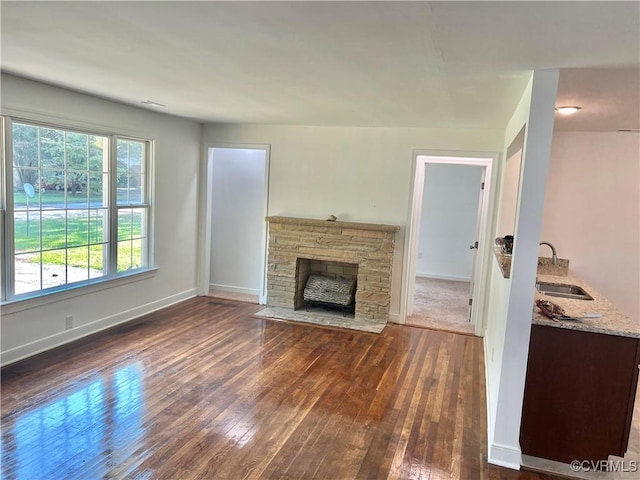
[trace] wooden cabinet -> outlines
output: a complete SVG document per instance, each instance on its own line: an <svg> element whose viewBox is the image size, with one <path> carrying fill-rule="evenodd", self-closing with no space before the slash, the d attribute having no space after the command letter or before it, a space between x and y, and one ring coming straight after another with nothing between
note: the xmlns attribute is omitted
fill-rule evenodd
<svg viewBox="0 0 640 480"><path fill-rule="evenodd" d="M532 328L525 388L520 438L522 454L568 463L574 460L606 460L609 455L623 456L627 448L638 376L638 366L640 359L640 339L628 337L573 330L533 324Z"/></svg>

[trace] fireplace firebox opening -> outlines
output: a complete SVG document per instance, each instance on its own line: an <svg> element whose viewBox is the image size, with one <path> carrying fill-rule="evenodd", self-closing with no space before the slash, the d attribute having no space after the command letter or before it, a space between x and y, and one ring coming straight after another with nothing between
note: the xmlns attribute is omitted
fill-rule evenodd
<svg viewBox="0 0 640 480"><path fill-rule="evenodd" d="M310 307L319 306L331 308L338 308L344 312L355 313L355 295L357 286L358 264L303 258L296 258L294 309L306 309Z"/></svg>

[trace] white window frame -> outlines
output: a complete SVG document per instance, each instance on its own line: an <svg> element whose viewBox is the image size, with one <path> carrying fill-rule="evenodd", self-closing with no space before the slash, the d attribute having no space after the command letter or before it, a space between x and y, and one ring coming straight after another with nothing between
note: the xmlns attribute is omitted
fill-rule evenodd
<svg viewBox="0 0 640 480"><path fill-rule="evenodd" d="M0 303L4 314L29 308L144 279L153 276L158 269L154 265L153 247L154 219L154 140L126 133L119 133L91 125L79 126L74 122L55 121L55 123L16 116L2 115L0 119L0 134L4 144L0 150L0 244L2 248L0 258ZM109 227L107 256L104 268L104 275L100 277L15 295L15 264L13 186L13 146L12 135L14 122L34 126L88 134L106 137L109 144L109 184L102 187L109 190L109 198L106 211ZM118 205L117 200L117 140L127 140L145 143L144 201L138 204ZM143 267L121 272L117 272L118 222L118 211L123 208L146 208L146 239L143 243L144 263Z"/></svg>

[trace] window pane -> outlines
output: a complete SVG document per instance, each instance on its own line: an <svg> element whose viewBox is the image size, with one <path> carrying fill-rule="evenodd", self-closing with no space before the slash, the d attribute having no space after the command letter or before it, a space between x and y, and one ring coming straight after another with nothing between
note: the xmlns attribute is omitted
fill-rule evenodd
<svg viewBox="0 0 640 480"><path fill-rule="evenodd" d="M104 185L105 175L100 172L90 172L88 175L88 180L87 189L89 196L90 207L99 207L106 206L106 201Z"/></svg>
<svg viewBox="0 0 640 480"><path fill-rule="evenodd" d="M118 242L118 255L117 268L118 272L126 271L132 269L132 254L131 241L131 240Z"/></svg>
<svg viewBox="0 0 640 480"><path fill-rule="evenodd" d="M13 168L13 197L15 209L26 209L27 205L31 206L39 206L40 201L39 186L41 184L39 170L30 168Z"/></svg>
<svg viewBox="0 0 640 480"><path fill-rule="evenodd" d="M118 272L136 269L145 266L143 259L143 254L142 239L136 239L134 240L118 242Z"/></svg>
<svg viewBox="0 0 640 480"><path fill-rule="evenodd" d="M66 212L63 210L43 210L41 214L42 220L42 224L41 228L42 232L42 249L45 250L63 248L66 246Z"/></svg>
<svg viewBox="0 0 640 480"><path fill-rule="evenodd" d="M66 156L66 169L71 170L84 171L88 170L88 135L81 133L68 132L66 138L65 152Z"/></svg>
<svg viewBox="0 0 640 480"><path fill-rule="evenodd" d="M67 283L72 283L87 280L89 279L89 249L88 245L83 247L71 248L67 249Z"/></svg>
<svg viewBox="0 0 640 480"><path fill-rule="evenodd" d="M61 130L42 128L40 130L40 155L42 168L57 169L61 170L65 168L65 145L64 132Z"/></svg>
<svg viewBox="0 0 640 480"><path fill-rule="evenodd" d="M66 249L61 249L59 250L46 251L42 253L42 288L44 289L64 285L66 284Z"/></svg>
<svg viewBox="0 0 640 480"><path fill-rule="evenodd" d="M67 246L73 246L88 245L89 241L89 235L88 224L89 212L86 210L67 210Z"/></svg>
<svg viewBox="0 0 640 480"><path fill-rule="evenodd" d="M68 208L74 208L81 207L88 208L88 195L87 191L88 179L88 174L85 172L71 171L67 171L67 204Z"/></svg>
<svg viewBox="0 0 640 480"><path fill-rule="evenodd" d="M89 251L90 259L90 267L89 274L90 278L97 278L106 275L105 264L107 256L107 245L91 245Z"/></svg>
<svg viewBox="0 0 640 480"><path fill-rule="evenodd" d="M15 255L15 295L37 291L41 289L41 266L40 264L41 258L39 253L30 254Z"/></svg>
<svg viewBox="0 0 640 480"><path fill-rule="evenodd" d="M138 204L143 203L142 177L140 176L132 176L130 179L130 185L132 185L128 190L128 204Z"/></svg>
<svg viewBox="0 0 640 480"><path fill-rule="evenodd" d="M146 263L144 257L145 253L143 245L144 240L140 239L135 239L131 241L132 254L131 252L132 262L132 266L135 268L140 268L146 266Z"/></svg>
<svg viewBox="0 0 640 480"><path fill-rule="evenodd" d="M132 209L118 209L118 240L126 240L132 238Z"/></svg>
<svg viewBox="0 0 640 480"><path fill-rule="evenodd" d="M147 234L146 229L146 223L147 209L143 208L142 209L138 208L139 209L132 209L132 237L135 238L146 237Z"/></svg>
<svg viewBox="0 0 640 480"><path fill-rule="evenodd" d="M91 244L100 244L108 241L108 234L107 211L106 209L97 210L93 209L90 211L89 226L89 240Z"/></svg>
<svg viewBox="0 0 640 480"><path fill-rule="evenodd" d="M39 251L41 247L40 226L40 210L34 211L14 211L14 230L15 252L19 253L31 251Z"/></svg>
<svg viewBox="0 0 640 480"><path fill-rule="evenodd" d="M143 203L146 201L144 188L145 184L145 175L143 174L131 175L130 185L131 183L130 192L130 201L132 204Z"/></svg>
<svg viewBox="0 0 640 480"><path fill-rule="evenodd" d="M144 177L145 143L131 140L118 139L117 144L117 172L118 204L122 205L134 203L145 203Z"/></svg>
<svg viewBox="0 0 640 480"><path fill-rule="evenodd" d="M12 131L13 137L13 162L14 166L23 167L38 167L38 127L31 126L18 123L14 123Z"/></svg>
<svg viewBox="0 0 640 480"><path fill-rule="evenodd" d="M105 148L106 142L103 137L93 136L89 136L88 143L89 141L89 170L96 172L108 172L108 160L107 149Z"/></svg>
<svg viewBox="0 0 640 480"><path fill-rule="evenodd" d="M64 188L65 186L65 174L63 169L42 169L40 179L40 187L42 198L43 207L49 207L54 206L57 208L64 208L65 196Z"/></svg>
<svg viewBox="0 0 640 480"><path fill-rule="evenodd" d="M142 142L133 141L129 141L129 161L132 171L140 172L140 169L143 163L144 148Z"/></svg>

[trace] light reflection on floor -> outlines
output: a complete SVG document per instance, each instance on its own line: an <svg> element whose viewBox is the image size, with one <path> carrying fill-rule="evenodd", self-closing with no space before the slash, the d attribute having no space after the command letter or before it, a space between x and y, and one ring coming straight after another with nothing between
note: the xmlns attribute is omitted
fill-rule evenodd
<svg viewBox="0 0 640 480"><path fill-rule="evenodd" d="M12 427L3 431L3 447L7 456L3 458L3 473L8 478L31 480L61 478L101 478L106 472L107 464L120 462L131 454L131 445L139 442L144 411L144 397L143 380L140 367L135 363L115 371L112 376L92 380L73 392L48 404L18 416ZM6 448L11 443L15 445L14 451L8 452ZM103 460L105 456L113 457L111 462Z"/></svg>

